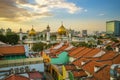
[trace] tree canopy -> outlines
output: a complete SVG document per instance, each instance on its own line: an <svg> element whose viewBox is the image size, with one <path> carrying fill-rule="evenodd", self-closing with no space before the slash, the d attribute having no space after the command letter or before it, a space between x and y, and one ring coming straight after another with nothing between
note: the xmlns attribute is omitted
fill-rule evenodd
<svg viewBox="0 0 120 80"><path fill-rule="evenodd" d="M13 45L18 43L19 37L16 33L10 32L12 33L6 33L6 35L0 34L0 41L4 42L5 43L12 44Z"/></svg>

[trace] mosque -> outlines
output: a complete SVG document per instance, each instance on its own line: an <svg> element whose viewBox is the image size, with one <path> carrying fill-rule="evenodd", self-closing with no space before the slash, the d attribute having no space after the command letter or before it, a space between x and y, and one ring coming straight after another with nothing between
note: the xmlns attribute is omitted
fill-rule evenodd
<svg viewBox="0 0 120 80"><path fill-rule="evenodd" d="M27 39L23 40L22 39L23 35L22 30L21 28L19 34L21 43L26 44L28 45L30 49L32 48L33 44L35 44L41 42L49 44L54 42L53 41L49 38L51 37L50 29L49 25L45 28L47 29L43 31L45 32L36 32L34 28L32 26L32 28L27 34ZM60 24L62 25L58 28L57 33L58 34L55 34L57 38L56 37L56 41L55 39L54 43L60 42L63 41L63 42L67 41L71 41L72 40L71 36L71 32L65 28L63 24ZM42 35L42 39L41 37Z"/></svg>

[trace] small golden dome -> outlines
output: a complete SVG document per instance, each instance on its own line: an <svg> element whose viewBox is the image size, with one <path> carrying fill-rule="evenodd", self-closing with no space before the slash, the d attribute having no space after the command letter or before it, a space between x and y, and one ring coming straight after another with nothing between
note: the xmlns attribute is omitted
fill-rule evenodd
<svg viewBox="0 0 120 80"><path fill-rule="evenodd" d="M66 35L67 30L65 28L62 24L61 26L58 30L58 34L62 35Z"/></svg>
<svg viewBox="0 0 120 80"><path fill-rule="evenodd" d="M36 35L36 31L32 28L29 32L30 37L31 36L35 36Z"/></svg>

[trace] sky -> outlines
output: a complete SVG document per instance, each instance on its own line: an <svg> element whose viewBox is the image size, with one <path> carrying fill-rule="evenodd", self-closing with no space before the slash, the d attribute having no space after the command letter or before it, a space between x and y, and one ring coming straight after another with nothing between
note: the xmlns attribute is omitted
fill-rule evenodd
<svg viewBox="0 0 120 80"><path fill-rule="evenodd" d="M86 30L84 29L88 30L88 33L95 31L105 31L106 29L106 21L116 20L120 20L120 4L119 6L120 0L0 0L0 28L5 28L3 29L11 28L13 31L18 32L21 27L23 31L24 32L31 29L33 24L34 29L37 31L41 31L47 28L48 23L50 27L52 32L55 32L61 26L61 22L63 22L64 27L68 29L73 29L79 31Z"/></svg>

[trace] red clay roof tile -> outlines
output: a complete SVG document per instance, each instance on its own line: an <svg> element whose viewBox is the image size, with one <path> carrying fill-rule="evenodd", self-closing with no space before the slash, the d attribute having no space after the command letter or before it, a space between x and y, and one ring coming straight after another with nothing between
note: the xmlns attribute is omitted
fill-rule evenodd
<svg viewBox="0 0 120 80"><path fill-rule="evenodd" d="M66 70L75 70L76 69L75 65L71 64L67 64L69 65L65 65Z"/></svg>
<svg viewBox="0 0 120 80"><path fill-rule="evenodd" d="M100 60L106 60L111 59L117 54L115 52L111 51L109 52L108 52L101 56Z"/></svg>
<svg viewBox="0 0 120 80"><path fill-rule="evenodd" d="M17 75L11 75L6 78L4 79L7 80L31 80L28 78L23 76Z"/></svg>
<svg viewBox="0 0 120 80"><path fill-rule="evenodd" d="M75 55L73 56L76 58L82 57L94 49L89 48L85 48L85 49L81 51Z"/></svg>
<svg viewBox="0 0 120 80"><path fill-rule="evenodd" d="M84 47L79 47L75 49L69 53L69 56L73 57L75 55L82 50L86 48Z"/></svg>
<svg viewBox="0 0 120 80"><path fill-rule="evenodd" d="M92 74L94 73L94 68L95 66L100 67L100 68L104 66L104 64L99 63L95 61L91 61L87 62L87 63L83 65L82 69Z"/></svg>
<svg viewBox="0 0 120 80"><path fill-rule="evenodd" d="M81 78L79 77L86 77L88 75L84 72L86 71L80 70L79 70L72 71L73 74L75 78L77 77Z"/></svg>
<svg viewBox="0 0 120 80"><path fill-rule="evenodd" d="M13 54L17 55L21 54L25 54L25 50L24 46L3 46L1 47L0 48L0 54L5 55L15 55Z"/></svg>
<svg viewBox="0 0 120 80"><path fill-rule="evenodd" d="M93 77L94 76L96 80L99 80L97 79L102 80L110 80L110 71L109 73L110 69L110 66L106 66L108 65L105 66L95 73L94 73Z"/></svg>
<svg viewBox="0 0 120 80"><path fill-rule="evenodd" d="M87 54L83 56L85 57L92 57L97 54L97 53L101 51L101 49L97 48L94 49Z"/></svg>
<svg viewBox="0 0 120 80"><path fill-rule="evenodd" d="M29 74L29 78L32 79L39 79L43 78L42 74L38 72L30 72L32 73L27 73Z"/></svg>

